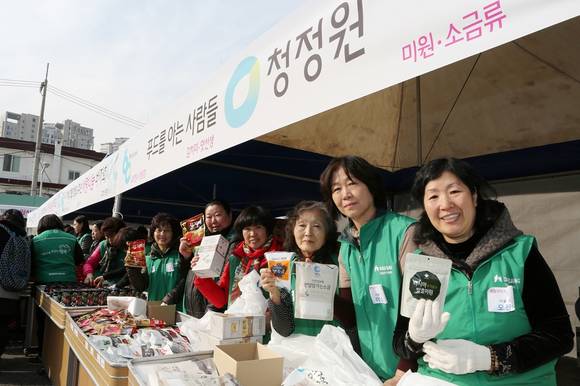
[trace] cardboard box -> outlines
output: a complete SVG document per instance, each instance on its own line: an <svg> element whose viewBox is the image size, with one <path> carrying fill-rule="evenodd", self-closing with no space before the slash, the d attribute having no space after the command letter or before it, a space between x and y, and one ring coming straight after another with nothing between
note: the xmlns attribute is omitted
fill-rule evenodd
<svg viewBox="0 0 580 386"><path fill-rule="evenodd" d="M229 242L222 235L215 235L211 236L207 236L202 239L200 246L195 248L195 254L199 256L199 260L196 265L192 270L198 277L205 278L210 278L219 277L222 271L229 245Z"/></svg>
<svg viewBox="0 0 580 386"><path fill-rule="evenodd" d="M264 315L258 316L227 315L213 312L210 315L210 334L221 339L229 339L256 336L263 336L265 333L265 319Z"/></svg>
<svg viewBox="0 0 580 386"><path fill-rule="evenodd" d="M216 346L221 345L226 345L246 343L262 343L263 339L263 336L254 336L237 338L229 339L222 339L211 335L207 333L202 331L198 331L199 342L199 346L194 347L196 351L203 350L214 350Z"/></svg>
<svg viewBox="0 0 580 386"><path fill-rule="evenodd" d="M149 301L147 304L147 317L156 319L164 321L168 325L174 325L176 317L176 305L166 305L162 306L160 301Z"/></svg>
<svg viewBox="0 0 580 386"><path fill-rule="evenodd" d="M266 348L264 345L257 343L244 343L246 344L224 345L217 345L214 351L214 361L220 375L227 373L233 374L242 386L281 386L283 379L283 357Z"/></svg>

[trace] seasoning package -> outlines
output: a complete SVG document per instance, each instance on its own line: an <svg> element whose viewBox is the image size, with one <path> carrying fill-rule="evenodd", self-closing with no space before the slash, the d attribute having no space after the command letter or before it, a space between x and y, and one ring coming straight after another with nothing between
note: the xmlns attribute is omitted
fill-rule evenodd
<svg viewBox="0 0 580 386"><path fill-rule="evenodd" d="M266 252L265 255L268 262L268 267L276 277L278 286L279 287L286 288L289 292L291 288L290 277L290 264L294 256L294 252Z"/></svg>
<svg viewBox="0 0 580 386"><path fill-rule="evenodd" d="M188 241L192 246L196 246L200 244L203 237L205 233L205 228L204 215L205 214L201 213L197 215L183 221L180 224L182 228L183 235Z"/></svg>
<svg viewBox="0 0 580 386"><path fill-rule="evenodd" d="M445 259L423 255L408 253L406 256L403 279L401 307L401 315L405 316L410 318L414 311L418 300L422 299L435 301L439 300L440 307L443 308L447 290L452 262L448 259Z"/></svg>
<svg viewBox="0 0 580 386"><path fill-rule="evenodd" d="M138 267L140 268L145 267L146 263L145 252L146 240L137 240L133 241L127 241L127 251L125 259L125 266L134 267Z"/></svg>
<svg viewBox="0 0 580 386"><path fill-rule="evenodd" d="M337 266L324 264L295 262L296 282L294 295L295 299L295 318L303 319L326 320L332 320L334 313L334 298L338 282L338 276L339 270Z"/></svg>

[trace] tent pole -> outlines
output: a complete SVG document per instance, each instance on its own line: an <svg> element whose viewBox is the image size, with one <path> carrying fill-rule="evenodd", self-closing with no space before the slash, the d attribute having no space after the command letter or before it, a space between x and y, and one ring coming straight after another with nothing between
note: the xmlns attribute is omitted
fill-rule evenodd
<svg viewBox="0 0 580 386"><path fill-rule="evenodd" d="M423 162L422 157L422 143L421 128L422 124L421 119L421 93L420 76L416 76L416 107L417 139L417 167L421 167Z"/></svg>
<svg viewBox="0 0 580 386"><path fill-rule="evenodd" d="M122 220L121 208L122 194L119 194L114 197L114 201L113 205L112 214L113 217L120 217Z"/></svg>

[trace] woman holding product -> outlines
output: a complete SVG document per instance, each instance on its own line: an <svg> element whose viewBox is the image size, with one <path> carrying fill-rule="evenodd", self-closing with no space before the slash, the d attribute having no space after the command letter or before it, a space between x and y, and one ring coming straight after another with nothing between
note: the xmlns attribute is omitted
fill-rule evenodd
<svg viewBox="0 0 580 386"><path fill-rule="evenodd" d="M195 277L194 284L211 305L221 308L231 305L240 295L238 284L241 279L252 270L258 271L267 266L267 261L263 253L281 250L282 242L272 235L274 220L269 211L259 206L252 206L244 209L234 223L234 228L237 238L243 240L236 244L232 251L220 277L217 282L210 278L203 278ZM200 257L194 256L191 263L193 268Z"/></svg>
<svg viewBox="0 0 580 386"><path fill-rule="evenodd" d="M150 252L145 259L146 264L145 268L127 267L127 271L129 279L134 288L139 291L147 291L149 301L162 301L162 304L177 304L177 311L182 311L181 295L178 291L178 287L182 286L190 266L185 258L178 251L181 229L178 220L166 213L159 213L153 217L150 229L153 239Z"/></svg>
<svg viewBox="0 0 580 386"><path fill-rule="evenodd" d="M414 250L410 226L415 220L386 210L386 196L381 178L376 168L360 157L347 156L333 159L323 172L320 178L322 196L333 215L343 214L348 220L348 225L342 232L340 236L339 264L340 268L339 285L342 297L348 297L349 288L356 315L356 323L361 347L362 357L378 376L384 379L393 377L397 368L405 370L406 366L399 365L399 358L394 354L392 346L392 334L397 319L401 278L401 268L400 257L404 257L405 253Z"/></svg>
<svg viewBox="0 0 580 386"><path fill-rule="evenodd" d="M206 204L204 211L205 229L205 236L221 235L227 239L229 243L228 253L225 255L228 256L235 243L235 233L232 228L233 217L231 209L227 202L220 200L214 200ZM223 309L219 309L212 306L198 290L194 283L195 273L189 269L184 284L180 290L183 294L183 311L199 319L206 313L208 308L217 311L223 311ZM186 237L180 238L179 252L188 259L192 258L194 246L189 243Z"/></svg>
<svg viewBox="0 0 580 386"><path fill-rule="evenodd" d="M314 201L302 201L294 207L288 216L284 246L284 250L293 252L297 255L291 264L291 283L292 293L295 289L295 262L312 262L324 264L337 264L336 247L336 230L334 222L323 203ZM293 333L298 333L312 336L316 336L325 324L329 323L336 324L331 321L310 320L294 318L294 304L292 295L287 289L276 286L276 277L270 269L264 267L261 271L261 286L270 294L268 307L272 312L272 326L281 336L288 336Z"/></svg>
<svg viewBox="0 0 580 386"><path fill-rule="evenodd" d="M444 306L421 299L410 319L400 316L394 338L394 350L404 358L418 359L420 373L461 385L556 385L555 364L558 357L568 352L573 347L573 335L568 315L554 276L539 251L534 237L523 233L515 227L504 204L489 198L494 195L493 189L470 165L460 160L450 158L433 160L421 168L415 178L411 195L424 209L414 238L421 254L452 260L452 267Z"/></svg>

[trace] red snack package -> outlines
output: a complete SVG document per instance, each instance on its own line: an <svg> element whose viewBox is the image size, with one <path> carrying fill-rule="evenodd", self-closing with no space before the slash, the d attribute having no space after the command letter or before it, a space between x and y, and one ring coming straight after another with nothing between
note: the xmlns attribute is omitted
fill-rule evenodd
<svg viewBox="0 0 580 386"><path fill-rule="evenodd" d="M180 223L181 227L182 227L183 235L188 241L192 246L196 246L200 244L203 237L205 233L205 228L204 215L205 214L201 213L197 215L185 220Z"/></svg>
<svg viewBox="0 0 580 386"><path fill-rule="evenodd" d="M125 259L125 266L136 267L140 268L145 267L146 263L145 252L146 240L137 240L133 241L127 241L127 251Z"/></svg>

